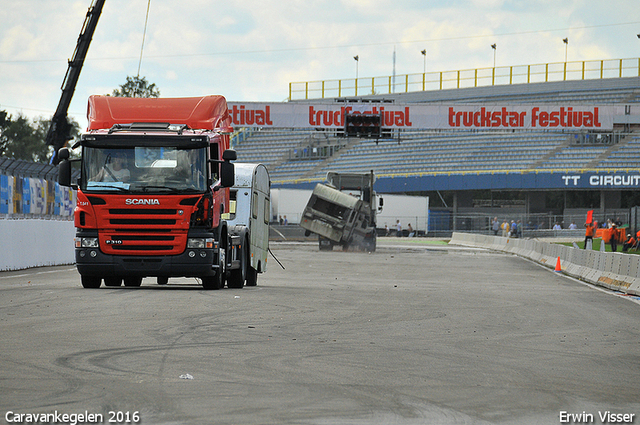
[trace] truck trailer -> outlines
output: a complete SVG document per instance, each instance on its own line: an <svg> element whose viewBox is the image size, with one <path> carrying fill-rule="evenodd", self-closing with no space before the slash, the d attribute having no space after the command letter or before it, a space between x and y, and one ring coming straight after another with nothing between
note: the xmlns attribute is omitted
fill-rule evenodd
<svg viewBox="0 0 640 425"><path fill-rule="evenodd" d="M234 169L235 151L229 149L229 134L233 131L226 101L223 95L185 98L127 98L103 96L90 96L88 106L88 130L73 148L82 147L80 162L80 177L76 183L71 183L71 160L67 148L60 148L59 183L77 189L75 253L76 263L84 288L99 288L103 280L106 286L140 286L143 277L156 277L158 284L166 284L171 277L194 277L199 279L205 289L221 289L227 280L231 287L241 287L247 276L247 250L238 225L231 231L223 215L230 211L230 188L235 184Z"/></svg>
<svg viewBox="0 0 640 425"><path fill-rule="evenodd" d="M230 192L230 212L224 215L232 240L239 239L241 258L242 263L240 268L232 270L227 285L231 287L242 287L244 282L249 286L256 286L258 274L266 271L269 248L270 189L270 181L267 168L263 164L235 163L235 183Z"/></svg>

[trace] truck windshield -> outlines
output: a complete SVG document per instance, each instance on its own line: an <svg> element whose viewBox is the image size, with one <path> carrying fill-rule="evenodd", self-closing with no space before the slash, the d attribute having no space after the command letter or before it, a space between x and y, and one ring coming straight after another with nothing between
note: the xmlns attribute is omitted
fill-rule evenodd
<svg viewBox="0 0 640 425"><path fill-rule="evenodd" d="M83 175L81 189L91 191L123 191L149 193L185 192L183 191L202 192L206 190L207 173L206 148L192 148L184 149L172 147L163 147L101 148L84 146L83 151Z"/></svg>

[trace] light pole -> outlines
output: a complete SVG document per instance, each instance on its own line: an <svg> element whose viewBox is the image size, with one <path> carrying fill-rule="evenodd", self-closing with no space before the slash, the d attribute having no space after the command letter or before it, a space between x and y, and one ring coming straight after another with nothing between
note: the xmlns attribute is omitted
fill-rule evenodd
<svg viewBox="0 0 640 425"><path fill-rule="evenodd" d="M358 74L359 56L360 55L357 55L353 57L356 62L356 69L355 86L355 94L357 97L357 91L358 85L357 87Z"/></svg>
<svg viewBox="0 0 640 425"><path fill-rule="evenodd" d="M495 70L496 62L496 49L497 45L495 43L491 45L491 46L494 52L493 59L493 67Z"/></svg>
<svg viewBox="0 0 640 425"><path fill-rule="evenodd" d="M422 90L425 91L426 87L426 56L427 52L424 48L421 52L424 58L423 67L423 75Z"/></svg>
<svg viewBox="0 0 640 425"><path fill-rule="evenodd" d="M356 81L358 77L358 69L359 59L359 55L354 56L353 58L356 62Z"/></svg>
<svg viewBox="0 0 640 425"><path fill-rule="evenodd" d="M496 49L497 45L495 43L491 45L492 48L494 53L493 58L492 81L492 85L495 85L496 63Z"/></svg>
<svg viewBox="0 0 640 425"><path fill-rule="evenodd" d="M564 63L563 80L566 81L567 75L567 60L568 42L568 38L564 38L563 41L565 44L565 59Z"/></svg>

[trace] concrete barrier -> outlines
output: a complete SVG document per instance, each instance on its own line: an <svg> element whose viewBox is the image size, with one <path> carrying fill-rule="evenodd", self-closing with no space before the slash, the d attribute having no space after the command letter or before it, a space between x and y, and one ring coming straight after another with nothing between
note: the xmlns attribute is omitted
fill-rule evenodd
<svg viewBox="0 0 640 425"><path fill-rule="evenodd" d="M453 232L450 244L476 247L511 253L534 261L547 267L554 269L558 258L560 258L562 272L566 274L593 284L632 295L640 295L640 256L620 253L581 250L563 245L525 239L516 239L466 233Z"/></svg>
<svg viewBox="0 0 640 425"><path fill-rule="evenodd" d="M28 219L0 219L0 271L18 270L35 267L71 264L75 264L74 243L75 229L73 221L64 220Z"/></svg>

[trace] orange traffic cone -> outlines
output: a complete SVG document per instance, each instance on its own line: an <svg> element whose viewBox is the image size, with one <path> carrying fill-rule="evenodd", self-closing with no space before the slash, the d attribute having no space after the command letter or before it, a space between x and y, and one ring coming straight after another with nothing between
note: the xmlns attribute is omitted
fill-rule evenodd
<svg viewBox="0 0 640 425"><path fill-rule="evenodd" d="M562 272L561 265L561 261L559 256L557 259L557 260L554 272Z"/></svg>

